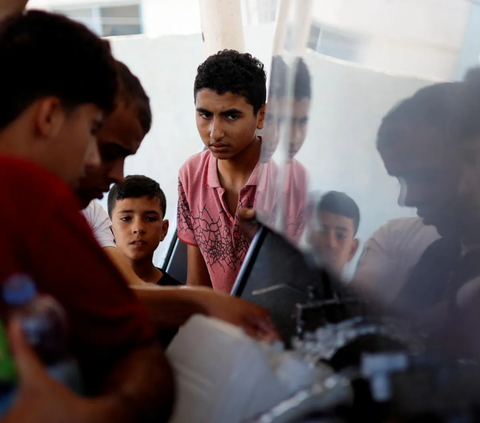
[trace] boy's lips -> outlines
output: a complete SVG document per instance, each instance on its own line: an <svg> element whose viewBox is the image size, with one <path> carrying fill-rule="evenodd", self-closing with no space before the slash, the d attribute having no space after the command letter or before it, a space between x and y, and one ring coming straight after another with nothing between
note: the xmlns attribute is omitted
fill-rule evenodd
<svg viewBox="0 0 480 423"><path fill-rule="evenodd" d="M136 240L131 242L130 241L130 245L134 247L139 248L143 246L147 245L147 242L142 240Z"/></svg>
<svg viewBox="0 0 480 423"><path fill-rule="evenodd" d="M217 143L211 143L209 146L210 149L214 151L219 152L225 151L231 147L227 144L215 142Z"/></svg>

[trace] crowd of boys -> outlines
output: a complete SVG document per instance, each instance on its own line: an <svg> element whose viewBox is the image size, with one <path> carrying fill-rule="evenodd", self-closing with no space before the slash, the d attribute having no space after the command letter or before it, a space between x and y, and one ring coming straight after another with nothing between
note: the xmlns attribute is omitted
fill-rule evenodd
<svg viewBox="0 0 480 423"><path fill-rule="evenodd" d="M198 69L193 89L197 128L206 150L189 158L179 171L177 223L178 237L188 245L188 281L178 281L153 263L153 254L168 233L167 200L158 182L140 174L124 177L124 158L137 152L152 123L149 98L141 84L125 65L113 58L109 45L83 26L57 14L23 10L26 1L0 0L0 168L3 230L0 239L0 283L16 273L29 273L40 291L54 296L65 308L70 328L69 348L81 366L87 396L80 397L52 379L26 343L17 321L9 322L9 335L20 378L17 401L1 422L167 422L172 410L175 394L172 370L158 342L158 332L175 329L197 312L240 326L252 336L269 341L278 336L265 309L229 295L252 239L243 229L244 219L253 217L261 170L276 172L274 162L262 155L262 135L266 112L266 76L263 64L250 55L226 49L208 58ZM443 133L452 99L460 94L460 84L440 84L421 91L386 115L378 134L378 149L389 173L409 183L408 205L417 207L423 223L416 220L400 230L410 254L411 238L430 223L439 231L422 235L420 250L411 260L412 273L404 274L397 284L395 301L416 311L445 303L452 267L464 266L454 283L459 287L478 276L478 196L474 190L477 165L472 163L462 178L470 192L469 202L457 194L460 162ZM313 220L320 224L309 232L309 243L326 257L334 271L340 273L357 252L360 242L355 238L360 222L360 211L354 200L344 193L329 191L314 208ZM393 269L377 269L389 263L375 248L383 238L376 234L369 242L352 285L369 292L377 291ZM294 157L305 140L311 93L307 68L300 62L305 78L294 100L304 105L295 117L302 128L291 150L291 174L306 173ZM463 110L456 127L458 138L472 141L479 132L470 110ZM431 175L411 170L425 166L412 160L411 150L423 144L431 162ZM108 192L108 213L95 201ZM437 137L421 131L424 126L438 130ZM465 83L478 90L478 75ZM465 103L480 106L464 92ZM292 189L292 204L298 205L296 191ZM433 265L443 253L446 258L439 266ZM451 198L458 200L458 207L450 207ZM441 192L432 187L441 180ZM467 224L457 217L469 216ZM424 282L436 280L435 287ZM28 226L23 222L28 212ZM393 248L398 249L401 236Z"/></svg>

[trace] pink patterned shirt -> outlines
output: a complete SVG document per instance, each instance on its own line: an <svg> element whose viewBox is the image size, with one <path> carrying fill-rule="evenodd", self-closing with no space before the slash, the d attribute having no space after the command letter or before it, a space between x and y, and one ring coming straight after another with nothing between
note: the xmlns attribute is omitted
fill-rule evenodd
<svg viewBox="0 0 480 423"><path fill-rule="evenodd" d="M177 213L177 234L180 240L191 245L198 246L207 266L213 289L229 293L232 288L249 247L249 243L240 231L238 217L230 214L224 198L225 191L221 186L218 174L218 161L208 150L190 157L179 171L179 197ZM245 186L240 190L237 208L253 208L254 204L258 181L259 165L257 164Z"/></svg>

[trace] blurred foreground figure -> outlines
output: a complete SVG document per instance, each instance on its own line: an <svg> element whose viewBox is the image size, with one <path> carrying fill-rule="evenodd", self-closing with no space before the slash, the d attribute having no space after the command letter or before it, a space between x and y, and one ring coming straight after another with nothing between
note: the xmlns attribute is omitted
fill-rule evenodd
<svg viewBox="0 0 480 423"><path fill-rule="evenodd" d="M448 127L457 99L461 84L445 83L424 88L392 109L384 118L378 132L377 147L389 174L397 178L402 186L398 204L408 207L416 207L419 218L405 218L391 221L376 231L366 245L353 281L352 286L366 291L381 301L387 303L395 299L401 290L413 301L428 301L433 292L428 295L413 293L408 294L408 289L419 289L426 283L433 282L435 290L441 291L441 286L432 275L425 275L420 282L406 282L413 277L412 271L419 261L427 247L439 238L438 231L442 231L444 235L454 232L455 216L449 217L457 205L458 166L452 153L458 145L448 135ZM434 272L437 266L433 265L428 268Z"/></svg>
<svg viewBox="0 0 480 423"><path fill-rule="evenodd" d="M31 366L31 356L14 329L12 340L21 378L17 400L5 421L26 422L109 422L166 421L172 408L174 395L171 369L155 341L154 332L146 314L114 267L96 243L85 221L78 213L78 204L71 189L77 185L86 168L96 168L100 164L96 135L105 115L113 110L117 87L116 68L108 43L100 39L82 25L60 16L43 12L31 11L2 22L0 26L0 88L2 99L0 106L0 149L1 195L4 202L1 214L5 227L0 240L1 261L0 284L13 274L24 273L30 275L39 290L56 298L65 309L70 327L69 348L80 364L88 399L78 397L49 378L40 366ZM28 221L22 215L30 210Z"/></svg>

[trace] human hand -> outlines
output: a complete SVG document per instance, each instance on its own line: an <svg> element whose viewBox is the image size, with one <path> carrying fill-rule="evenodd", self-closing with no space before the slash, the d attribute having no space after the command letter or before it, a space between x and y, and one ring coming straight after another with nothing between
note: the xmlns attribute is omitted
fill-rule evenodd
<svg viewBox="0 0 480 423"><path fill-rule="evenodd" d="M256 339L267 342L272 342L281 338L270 319L270 315L269 311L259 306L237 297L230 296L226 294L211 290L208 300L204 304L208 316L220 319L226 322L240 327L244 329L246 333Z"/></svg>
<svg viewBox="0 0 480 423"><path fill-rule="evenodd" d="M50 377L45 368L25 339L20 324L12 320L8 329L10 345L16 364L19 377L19 383L16 398L11 408L0 422L5 423L83 423L88 421L85 415L87 401L75 394L59 382Z"/></svg>
<svg viewBox="0 0 480 423"><path fill-rule="evenodd" d="M256 210L249 208L243 208L238 210L237 214L239 221L240 228L242 232L249 242L251 242L258 231L260 226L256 219Z"/></svg>

